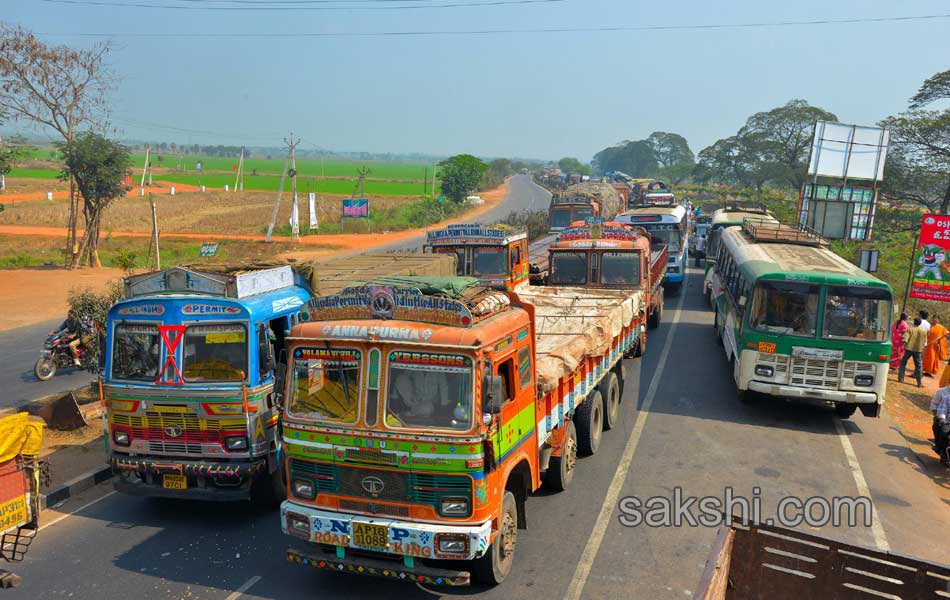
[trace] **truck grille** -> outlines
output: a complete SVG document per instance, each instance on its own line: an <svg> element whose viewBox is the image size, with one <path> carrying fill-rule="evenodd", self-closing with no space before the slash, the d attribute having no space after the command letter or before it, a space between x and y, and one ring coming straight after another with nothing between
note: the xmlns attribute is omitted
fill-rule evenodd
<svg viewBox="0 0 950 600"><path fill-rule="evenodd" d="M203 453L203 448L201 444L180 443L176 442L149 441L149 452L154 453L190 454L195 454L199 455Z"/></svg>
<svg viewBox="0 0 950 600"><path fill-rule="evenodd" d="M401 502L410 501L409 474L378 469L365 469L350 467L340 467L338 471L340 494L358 497ZM375 495L369 490L380 488Z"/></svg>
<svg viewBox="0 0 950 600"><path fill-rule="evenodd" d="M160 450L162 444L169 448L184 445L188 446L205 443L222 443L226 435L246 432L246 421L242 419L215 419L203 418L192 415L170 415L147 412L145 416L137 416L111 413L110 422L114 425L128 429L133 440L148 440L152 448L152 442L160 442L153 451L175 452L179 450ZM195 452L200 452L200 445Z"/></svg>
<svg viewBox="0 0 950 600"><path fill-rule="evenodd" d="M790 381L791 385L824 389L838 389L841 372L841 361L832 360L809 359L798 357L792 357Z"/></svg>

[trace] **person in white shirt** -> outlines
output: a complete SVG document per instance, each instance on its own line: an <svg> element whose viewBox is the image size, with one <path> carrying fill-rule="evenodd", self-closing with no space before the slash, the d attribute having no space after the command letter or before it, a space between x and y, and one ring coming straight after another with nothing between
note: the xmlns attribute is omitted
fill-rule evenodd
<svg viewBox="0 0 950 600"><path fill-rule="evenodd" d="M924 331L925 335L925 339L929 334L931 328L931 324L928 320L929 316L929 311L924 309L919 311L921 322L921 327Z"/></svg>

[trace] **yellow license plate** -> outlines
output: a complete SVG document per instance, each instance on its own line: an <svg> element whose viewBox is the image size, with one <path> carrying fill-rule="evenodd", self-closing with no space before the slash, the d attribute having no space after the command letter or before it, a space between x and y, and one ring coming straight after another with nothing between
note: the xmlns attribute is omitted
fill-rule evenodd
<svg viewBox="0 0 950 600"><path fill-rule="evenodd" d="M23 525L29 521L29 516L27 500L25 495L21 495L6 502L0 503L0 533L10 528Z"/></svg>
<svg viewBox="0 0 950 600"><path fill-rule="evenodd" d="M766 354L774 354L777 348L777 344L774 342L759 342L758 347L758 352Z"/></svg>
<svg viewBox="0 0 950 600"><path fill-rule="evenodd" d="M183 475L165 474L162 479L162 487L166 489L181 490L187 489L187 477Z"/></svg>
<svg viewBox="0 0 950 600"><path fill-rule="evenodd" d="M376 549L385 551L389 547L388 534L388 528L384 526L354 522L353 525L353 544L362 547Z"/></svg>

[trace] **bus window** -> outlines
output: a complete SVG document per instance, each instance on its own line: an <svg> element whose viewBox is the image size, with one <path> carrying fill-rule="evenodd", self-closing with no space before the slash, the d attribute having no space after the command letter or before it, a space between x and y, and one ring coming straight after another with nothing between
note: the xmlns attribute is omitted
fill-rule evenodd
<svg viewBox="0 0 950 600"><path fill-rule="evenodd" d="M502 248L473 248L474 253L472 275L476 277L482 276L503 275L509 270L506 267L506 251Z"/></svg>
<svg viewBox="0 0 950 600"><path fill-rule="evenodd" d="M558 252L552 255L550 281L555 284L585 285L586 281L587 262L585 253L577 252L568 253Z"/></svg>
<svg viewBox="0 0 950 600"><path fill-rule="evenodd" d="M816 332L816 324L820 286L806 283L771 281L760 281L755 290L749 321L753 329L771 333L814 336Z"/></svg>
<svg viewBox="0 0 950 600"><path fill-rule="evenodd" d="M827 286L823 325L823 337L843 337L882 341L887 337L891 295L886 289L839 286Z"/></svg>
<svg viewBox="0 0 950 600"><path fill-rule="evenodd" d="M636 285L640 283L640 253L605 252L602 256L601 267L601 283L607 285Z"/></svg>

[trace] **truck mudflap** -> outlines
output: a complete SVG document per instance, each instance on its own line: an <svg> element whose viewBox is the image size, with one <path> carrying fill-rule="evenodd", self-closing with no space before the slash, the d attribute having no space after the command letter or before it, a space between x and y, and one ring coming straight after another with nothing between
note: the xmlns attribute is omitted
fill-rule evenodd
<svg viewBox="0 0 950 600"><path fill-rule="evenodd" d="M162 457L126 457L113 454L110 461L114 475L113 486L115 490L129 495L170 498L222 501L246 500L250 495L251 481L268 473L268 462L265 456L246 463L231 463L179 460ZM182 477L185 486L166 487L163 482L166 475Z"/></svg>
<svg viewBox="0 0 950 600"><path fill-rule="evenodd" d="M468 586L472 577L468 571L458 571L443 569L417 564L415 560L404 560L400 561L396 558L377 558L367 555L345 555L341 558L329 552L310 552L289 548L286 552L288 562L323 570L399 580L433 586ZM408 561L413 566L406 566Z"/></svg>

